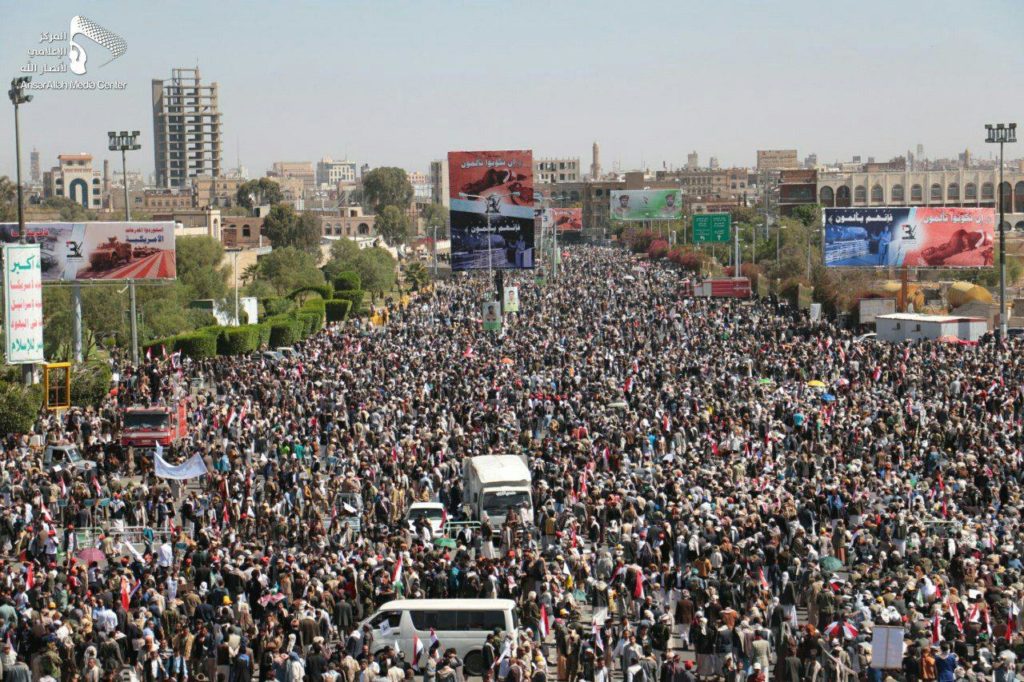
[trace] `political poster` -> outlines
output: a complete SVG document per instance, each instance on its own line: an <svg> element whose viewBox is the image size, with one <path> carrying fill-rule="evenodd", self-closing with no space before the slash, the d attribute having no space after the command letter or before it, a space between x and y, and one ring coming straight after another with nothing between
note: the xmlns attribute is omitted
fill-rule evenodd
<svg viewBox="0 0 1024 682"><path fill-rule="evenodd" d="M610 192L610 217L614 221L678 220L682 218L682 204L679 190L671 189L659 189L655 190L622 190Z"/></svg>
<svg viewBox="0 0 1024 682"><path fill-rule="evenodd" d="M497 301L487 301L482 304L482 309L483 329L486 331L500 331L502 323L502 312L500 303Z"/></svg>
<svg viewBox="0 0 1024 682"><path fill-rule="evenodd" d="M505 286L503 294L503 303L502 310L506 313L519 312L519 296L517 287L511 287Z"/></svg>
<svg viewBox="0 0 1024 682"><path fill-rule="evenodd" d="M176 279L174 222L141 222L35 223L26 223L26 242L40 246L43 282L64 281ZM0 225L0 242L15 243L19 241L18 224L4 223Z"/></svg>
<svg viewBox="0 0 1024 682"><path fill-rule="evenodd" d="M532 151L528 150L505 151L453 152L448 153L450 193L451 261L453 271L481 269L528 269L534 267L534 207L532 161Z"/></svg>
<svg viewBox="0 0 1024 682"><path fill-rule="evenodd" d="M545 228L553 228L557 229L559 233L581 232L583 228L582 212L582 208L549 208L545 210L544 224Z"/></svg>
<svg viewBox="0 0 1024 682"><path fill-rule="evenodd" d="M41 263L40 248L38 244L6 244L3 248L3 273L5 310L4 319L4 344L7 364L35 364L44 362Z"/></svg>
<svg viewBox="0 0 1024 682"><path fill-rule="evenodd" d="M827 267L934 267L939 268L988 267L993 265L993 248L996 220L993 208L957 208L894 207L890 208L827 208L824 213L824 260Z"/></svg>
<svg viewBox="0 0 1024 682"><path fill-rule="evenodd" d="M889 669L902 669L904 653L904 630L903 626L876 625L872 630L871 653L871 667L884 670Z"/></svg>

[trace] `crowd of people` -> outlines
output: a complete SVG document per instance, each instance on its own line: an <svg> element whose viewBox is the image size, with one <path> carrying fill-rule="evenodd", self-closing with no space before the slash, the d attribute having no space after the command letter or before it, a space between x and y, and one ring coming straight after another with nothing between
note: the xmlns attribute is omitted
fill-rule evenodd
<svg viewBox="0 0 1024 682"><path fill-rule="evenodd" d="M1019 342L891 344L863 339L774 301L696 299L681 295L683 272L612 249L577 247L568 252L557 277L541 285L526 273L508 273L504 286L518 286L521 312L505 316L500 333L482 330L481 307L492 282L461 275L391 314L382 329L355 320L328 327L283 357L260 354L199 360L157 356L138 367L115 357L116 386L106 404L41 416L33 434L4 434L0 497L0 665L5 678L97 682L130 675L142 680L368 682L423 677L424 682L450 682L474 675L500 681L685 682L702 679L800 682L1014 680L1022 650L1021 488L1024 397ZM519 630L493 632L472 659L435 635L419 652L396 647L381 630L360 625L389 599L503 597L518 602ZM505 524L452 523L448 538L407 513L413 502L441 502L450 521L464 521L462 461L483 454L522 454L533 473L532 514L510 514ZM173 404L187 400L189 439L158 452L119 446L120 409L133 404ZM871 637L882 627L902 633L905 646L897 665L872 662ZM155 455L173 464L201 455L208 473L191 481L156 477ZM46 467L44 446L73 442L95 467Z"/></svg>

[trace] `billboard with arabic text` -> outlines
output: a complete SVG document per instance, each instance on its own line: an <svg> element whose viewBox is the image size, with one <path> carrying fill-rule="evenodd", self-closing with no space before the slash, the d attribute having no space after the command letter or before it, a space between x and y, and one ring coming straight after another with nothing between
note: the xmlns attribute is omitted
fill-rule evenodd
<svg viewBox="0 0 1024 682"><path fill-rule="evenodd" d="M4 343L6 362L10 364L44 363L43 336L42 294L40 247L36 244L5 244L3 248L4 314Z"/></svg>
<svg viewBox="0 0 1024 682"><path fill-rule="evenodd" d="M996 221L994 208L954 208L892 207L888 208L825 208L824 213L824 262L828 267L934 267L938 268L989 267L993 265L993 246Z"/></svg>
<svg viewBox="0 0 1024 682"><path fill-rule="evenodd" d="M26 242L40 246L42 275L43 282L68 281L176 279L174 222L161 222L26 223ZM0 226L0 242L14 243L19 241L18 225L3 222Z"/></svg>

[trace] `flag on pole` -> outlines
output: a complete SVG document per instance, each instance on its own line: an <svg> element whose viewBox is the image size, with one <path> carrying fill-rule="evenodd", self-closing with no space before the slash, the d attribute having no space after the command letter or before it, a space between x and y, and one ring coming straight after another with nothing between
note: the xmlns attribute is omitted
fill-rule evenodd
<svg viewBox="0 0 1024 682"><path fill-rule="evenodd" d="M127 577L123 576L121 577L120 598L121 604L124 610L128 611L129 609L131 594L130 586Z"/></svg>
<svg viewBox="0 0 1024 682"><path fill-rule="evenodd" d="M546 605L541 605L540 612L540 617L539 628L542 639L546 639L548 637L550 629L549 617L547 612Z"/></svg>
<svg viewBox="0 0 1024 682"><path fill-rule="evenodd" d="M26 588L30 590L34 587L34 566L31 562L27 564L25 584L26 582Z"/></svg>
<svg viewBox="0 0 1024 682"><path fill-rule="evenodd" d="M764 572L763 567L758 569L759 577L759 582L762 589L768 590L770 586L765 576Z"/></svg>
<svg viewBox="0 0 1024 682"><path fill-rule="evenodd" d="M942 639L939 615L937 611L933 616L931 627L931 644L938 644Z"/></svg>
<svg viewBox="0 0 1024 682"><path fill-rule="evenodd" d="M391 577L393 584L397 584L401 582L402 578L403 561L400 555L392 571ZM432 633L432 639L437 639L433 635Z"/></svg>
<svg viewBox="0 0 1024 682"><path fill-rule="evenodd" d="M423 646L417 635L413 633L412 645L412 649L411 664L416 665L417 661L423 650Z"/></svg>
<svg viewBox="0 0 1024 682"><path fill-rule="evenodd" d="M643 576L642 571L638 569L636 572L636 576L633 591L633 597L636 599L644 599Z"/></svg>

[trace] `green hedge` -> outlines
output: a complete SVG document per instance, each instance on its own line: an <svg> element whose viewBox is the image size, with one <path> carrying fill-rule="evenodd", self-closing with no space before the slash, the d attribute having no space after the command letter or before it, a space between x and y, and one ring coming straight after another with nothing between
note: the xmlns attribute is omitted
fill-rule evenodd
<svg viewBox="0 0 1024 682"><path fill-rule="evenodd" d="M285 313L293 307L294 303L290 299L279 297L269 297L262 300L261 303L263 306L265 317L271 317Z"/></svg>
<svg viewBox="0 0 1024 682"><path fill-rule="evenodd" d="M282 346L292 346L303 338L304 327L302 322L295 318L291 317L282 317L270 323L271 329L269 345L274 348Z"/></svg>
<svg viewBox="0 0 1024 682"><path fill-rule="evenodd" d="M302 294L309 292L316 293L324 300L328 300L333 297L334 287L329 283L323 285L304 287L291 292L288 296L289 299L294 300Z"/></svg>
<svg viewBox="0 0 1024 682"><path fill-rule="evenodd" d="M214 331L206 329L175 336L174 350L181 351L182 355L196 359L202 359L216 357L218 348L218 339L220 335L220 330Z"/></svg>
<svg viewBox="0 0 1024 682"><path fill-rule="evenodd" d="M336 290L334 297L337 299L346 299L352 301L352 311L357 313L363 309L364 290L359 289Z"/></svg>
<svg viewBox="0 0 1024 682"><path fill-rule="evenodd" d="M265 322L255 325L258 332L258 346L261 348L268 346L269 344L271 332L271 326Z"/></svg>
<svg viewBox="0 0 1024 682"><path fill-rule="evenodd" d="M297 319L302 325L302 338L308 338L322 327L322 317L320 313L313 311L302 311L297 314Z"/></svg>
<svg viewBox="0 0 1024 682"><path fill-rule="evenodd" d="M360 290L362 287L361 278L359 274L353 271L342 271L333 281L333 288L335 292L346 290Z"/></svg>
<svg viewBox="0 0 1024 682"><path fill-rule="evenodd" d="M253 352L257 350L259 343L259 331L256 325L244 325L244 326L225 328L218 337L217 350L218 355L239 355Z"/></svg>
<svg viewBox="0 0 1024 682"><path fill-rule="evenodd" d="M304 304L300 310L300 312L317 312L323 315L326 310L326 300L322 299L310 299Z"/></svg>
<svg viewBox="0 0 1024 682"><path fill-rule="evenodd" d="M142 345L141 350L142 355L145 356L146 352L150 351L152 356L156 358L161 357L162 353L166 351L169 355L174 349L175 336L158 339L155 339L148 343Z"/></svg>
<svg viewBox="0 0 1024 682"><path fill-rule="evenodd" d="M347 299L334 299L326 302L326 317L328 322L337 322L344 321L348 316L352 308L352 301Z"/></svg>

